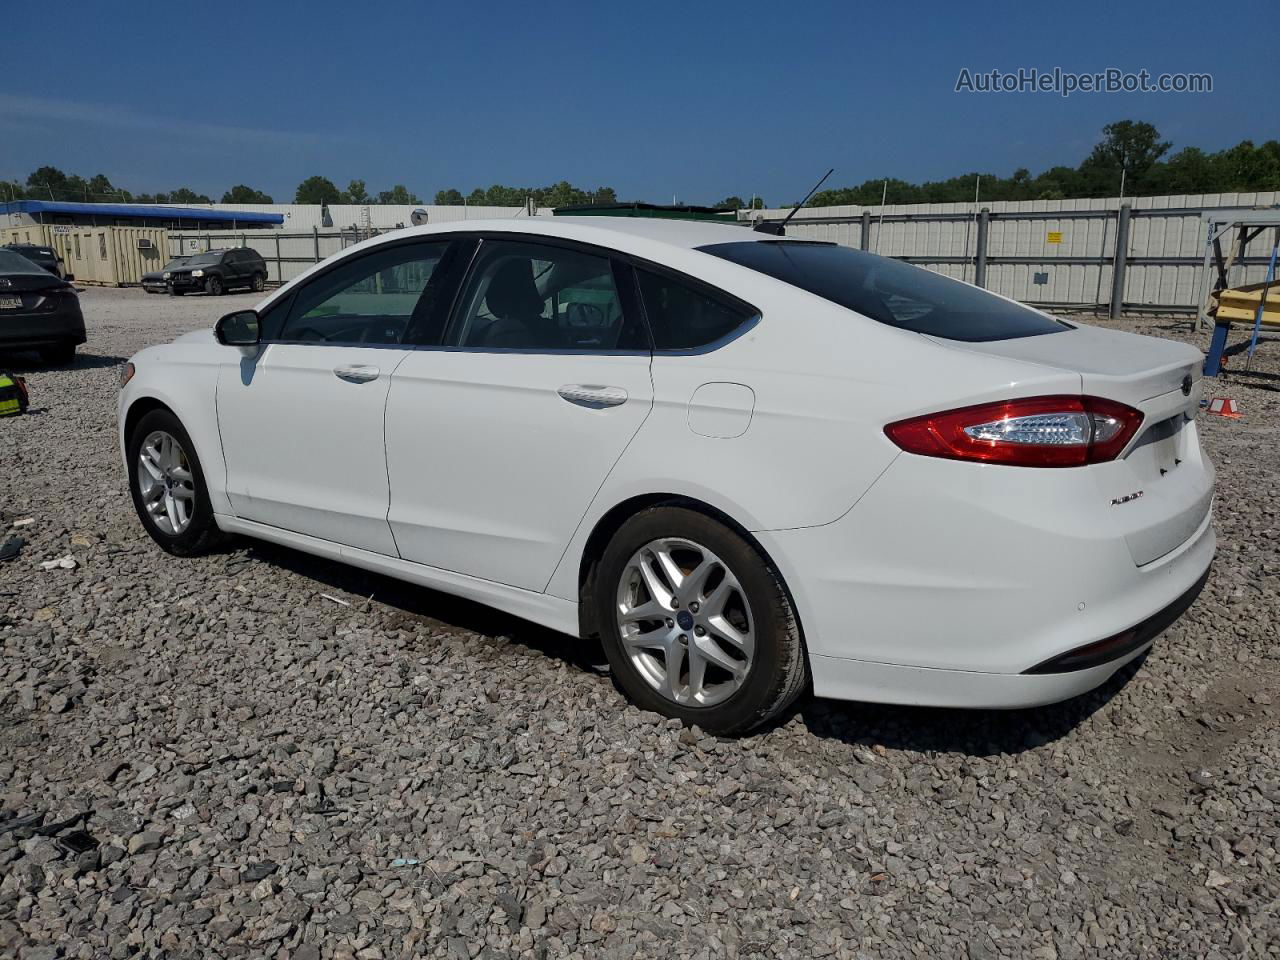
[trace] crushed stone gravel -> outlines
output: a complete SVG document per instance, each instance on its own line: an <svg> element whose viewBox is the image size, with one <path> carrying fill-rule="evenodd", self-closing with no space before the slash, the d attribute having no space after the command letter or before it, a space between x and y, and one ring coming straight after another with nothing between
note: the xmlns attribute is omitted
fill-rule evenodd
<svg viewBox="0 0 1280 960"><path fill-rule="evenodd" d="M169 558L144 536L127 495L114 431L117 366L138 348L202 326L253 296L162 298L132 290L87 289L82 297L90 338L71 368L43 369L21 354L0 361L30 377L32 413L0 422L0 539L22 532L22 554L0 566L0 956L329 958L932 957L1280 957L1280 553L1275 492L1280 483L1280 337L1267 335L1249 374L1239 354L1212 393L1237 398L1244 419L1201 418L1205 445L1218 468L1218 558L1204 594L1147 656L1094 693L1054 707L1005 714L804 701L773 728L739 740L721 740L630 707L610 682L599 649L471 604L283 549L244 541L194 561ZM1115 325L1206 346L1181 319L1145 318ZM71 555L76 566L41 570L41 562Z"/></svg>

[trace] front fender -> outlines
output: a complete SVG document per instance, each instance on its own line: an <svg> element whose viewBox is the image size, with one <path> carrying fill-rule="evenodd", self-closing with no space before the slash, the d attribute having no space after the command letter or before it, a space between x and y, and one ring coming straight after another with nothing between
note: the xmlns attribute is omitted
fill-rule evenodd
<svg viewBox="0 0 1280 960"><path fill-rule="evenodd" d="M123 464L128 474L125 428L130 411L140 402L163 404L177 416L190 436L201 465L214 513L231 513L231 505L226 493L226 469L217 420L216 395L220 358L211 355L226 349L206 342L177 342L147 349L134 356L135 374L118 396L118 436Z"/></svg>

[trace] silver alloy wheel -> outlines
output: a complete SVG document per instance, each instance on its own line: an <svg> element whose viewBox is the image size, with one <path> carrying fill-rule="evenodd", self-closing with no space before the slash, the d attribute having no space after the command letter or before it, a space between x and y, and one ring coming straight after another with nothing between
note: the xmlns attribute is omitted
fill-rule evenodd
<svg viewBox="0 0 1280 960"><path fill-rule="evenodd" d="M144 440L139 450L137 472L137 484L145 508L152 521L161 532L171 535L181 534L191 523L195 505L195 491L193 475L188 457L178 440L166 431L153 431Z"/></svg>
<svg viewBox="0 0 1280 960"><path fill-rule="evenodd" d="M680 705L706 707L725 701L743 685L750 671L755 647L754 618L745 592L729 566L706 547L684 538L665 538L645 544L628 561L619 582L616 599L617 621L623 646L634 668L661 695Z"/></svg>

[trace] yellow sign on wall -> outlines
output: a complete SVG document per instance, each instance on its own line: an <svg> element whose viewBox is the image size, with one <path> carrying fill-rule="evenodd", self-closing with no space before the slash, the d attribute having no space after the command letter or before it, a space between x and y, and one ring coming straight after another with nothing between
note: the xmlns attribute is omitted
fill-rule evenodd
<svg viewBox="0 0 1280 960"><path fill-rule="evenodd" d="M1050 244L1061 244L1063 235L1061 231L1048 231L1046 237L1046 242Z"/></svg>

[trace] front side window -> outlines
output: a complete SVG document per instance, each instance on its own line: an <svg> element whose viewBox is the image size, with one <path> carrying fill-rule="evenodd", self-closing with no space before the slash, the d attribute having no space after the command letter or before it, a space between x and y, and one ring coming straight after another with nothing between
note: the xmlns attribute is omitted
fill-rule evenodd
<svg viewBox="0 0 1280 960"><path fill-rule="evenodd" d="M640 290L657 350L686 350L704 347L723 339L759 315L753 309L734 303L688 283L637 267Z"/></svg>
<svg viewBox="0 0 1280 960"><path fill-rule="evenodd" d="M765 274L850 309L880 323L931 336L969 342L993 341L1061 332L1071 327L1029 308L1007 301L982 289L903 262L829 243L763 240L711 245L700 250Z"/></svg>
<svg viewBox="0 0 1280 960"><path fill-rule="evenodd" d="M590 352L647 349L647 339L638 318L628 318L616 289L611 260L576 250L517 241L493 240L484 242L461 300L453 338L458 346L488 349L561 350Z"/></svg>
<svg viewBox="0 0 1280 960"><path fill-rule="evenodd" d="M265 338L296 342L362 344L397 344L402 342L411 322L423 315L428 298L423 294L447 246L446 241L396 245L352 259L314 279L293 294L287 318L280 333ZM264 333L275 333L264 328Z"/></svg>

